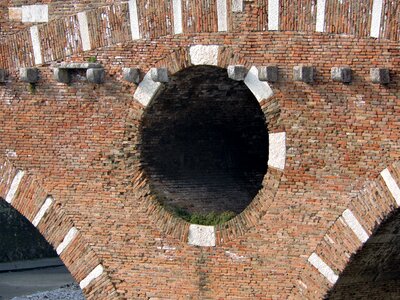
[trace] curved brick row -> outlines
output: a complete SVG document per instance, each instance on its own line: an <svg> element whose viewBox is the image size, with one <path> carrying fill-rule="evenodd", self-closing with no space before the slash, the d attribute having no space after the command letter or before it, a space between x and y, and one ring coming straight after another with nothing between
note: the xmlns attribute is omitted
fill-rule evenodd
<svg viewBox="0 0 400 300"><path fill-rule="evenodd" d="M297 281L297 291L302 297L313 298L321 298L338 279L341 273L349 262L352 255L356 253L375 231L380 224L394 211L400 206L400 162L396 162L388 168L382 171L379 177L375 181L367 183L363 190L349 203L347 207L334 223L328 230L314 251L308 258L308 263Z"/></svg>
<svg viewBox="0 0 400 300"><path fill-rule="evenodd" d="M35 178L24 171L16 169L8 160L0 160L0 198L3 198L31 222L41 233L48 242L55 248L57 253L63 261L72 275L79 284L84 293L88 299L116 299L118 296L102 264L87 244L77 228L75 227L58 202L46 193Z"/></svg>
<svg viewBox="0 0 400 300"><path fill-rule="evenodd" d="M135 0L131 0L126 3L116 4L80 12L75 15L53 20L45 24L33 26L8 37L0 44L0 67L10 69L26 66L39 65L62 59L70 55L141 38L156 38L168 35L186 33L219 32L258 30L309 31L346 34L362 37L384 38L398 41L400 37L400 28L397 16L400 11L400 5L393 1L386 0L350 1L322 0L307 0L299 1L295 4L287 0L261 0L258 4L252 3L244 4L243 0L220 0L208 2L174 0L169 2L161 1L150 4ZM243 20L256 17L251 27Z"/></svg>

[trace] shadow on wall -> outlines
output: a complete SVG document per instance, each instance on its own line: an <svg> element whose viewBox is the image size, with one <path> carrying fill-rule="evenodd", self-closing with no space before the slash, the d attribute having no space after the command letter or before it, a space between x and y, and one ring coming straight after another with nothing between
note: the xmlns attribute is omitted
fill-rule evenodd
<svg viewBox="0 0 400 300"><path fill-rule="evenodd" d="M23 216L5 201L0 198L0 262L7 262L23 260L34 259L49 257L55 257L58 256L50 244L45 240L37 229Z"/></svg>
<svg viewBox="0 0 400 300"><path fill-rule="evenodd" d="M359 251L352 257L351 261L340 276L336 284L329 292L326 299L400 299L400 210L397 210L393 215L380 225L377 231L373 234Z"/></svg>

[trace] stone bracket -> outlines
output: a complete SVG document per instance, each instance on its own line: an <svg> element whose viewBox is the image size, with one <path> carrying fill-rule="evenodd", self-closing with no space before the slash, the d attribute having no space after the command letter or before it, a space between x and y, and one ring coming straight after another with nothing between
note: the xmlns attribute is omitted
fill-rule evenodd
<svg viewBox="0 0 400 300"><path fill-rule="evenodd" d="M331 70L331 77L333 81L345 83L350 83L352 80L352 72L350 68L348 67L333 67Z"/></svg>
<svg viewBox="0 0 400 300"><path fill-rule="evenodd" d="M383 68L371 68L370 71L370 77L372 82L375 83L384 85L385 84L389 84L390 82L390 78L389 69Z"/></svg>
<svg viewBox="0 0 400 300"><path fill-rule="evenodd" d="M264 66L258 67L258 77L260 81L275 82L279 81L278 80L278 67L276 66L271 66L273 65L269 66Z"/></svg>
<svg viewBox="0 0 400 300"><path fill-rule="evenodd" d="M37 83L39 80L39 72L38 68L30 67L28 68L20 68L20 77L21 81L33 84L33 83Z"/></svg>
<svg viewBox="0 0 400 300"><path fill-rule="evenodd" d="M245 66L241 65L229 65L227 69L228 77L233 80L238 81L244 81L247 74L247 70L246 70Z"/></svg>
<svg viewBox="0 0 400 300"><path fill-rule="evenodd" d="M293 77L295 81L300 81L302 82L309 83L309 84L314 82L315 74L315 68L311 66L305 66L301 65L299 66L295 66L293 69Z"/></svg>
<svg viewBox="0 0 400 300"><path fill-rule="evenodd" d="M86 74L87 80L91 83L99 84L104 82L105 75L105 71L102 65L98 63L90 63L65 62L53 65L54 69L54 78L57 82L68 84L71 80L71 72L74 70L86 70Z"/></svg>

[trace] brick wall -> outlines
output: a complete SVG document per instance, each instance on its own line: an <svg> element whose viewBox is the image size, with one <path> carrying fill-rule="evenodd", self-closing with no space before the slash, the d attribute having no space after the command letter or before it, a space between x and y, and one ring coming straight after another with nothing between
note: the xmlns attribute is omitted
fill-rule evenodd
<svg viewBox="0 0 400 300"><path fill-rule="evenodd" d="M104 19L96 18L104 8L88 13L91 29L99 28L98 35L90 34L92 50L83 53L79 34L77 44L66 51L66 40L55 24L65 24L66 18L40 27L41 35L58 36L51 45L45 38L41 40L43 64L40 68L40 79L33 90L18 79L17 67L34 64L29 34L23 31L3 44L1 65L7 67L9 74L6 83L0 86L0 117L1 139L0 150L15 166L11 173L3 172L0 189L5 197L17 168L25 170L34 176L44 191L35 198L26 182L19 191L29 190L28 194L21 194L13 205L32 220L47 194L57 200L54 211L38 229L54 245L59 245L72 225L80 233L61 256L79 283L100 263L106 271L84 290L89 299L123 298L228 299L321 298L332 286L332 282L308 261L313 252L338 276L346 266L350 257L363 243L342 214L348 209L369 237L375 229L398 204L379 172L388 167L394 181L399 183L399 123L399 51L398 42L329 34L268 31L268 12L262 2L247 1L243 12L232 14L227 32L184 33L157 37L156 32L169 32L165 18L156 18L158 10L152 10L154 25L143 33L150 38L132 41L125 7L110 36L106 34L106 26L93 26ZM215 229L216 247L199 247L188 244L189 224L173 217L157 204L142 165L139 135L145 109L133 96L138 87L123 80L121 67L140 67L143 76L151 67L167 67L172 74L190 67L190 45L219 45L217 66L225 68L230 64L242 64L247 67L273 64L279 67L279 81L270 85L275 95L259 103L265 115L269 134L286 132L286 158L284 170L269 167L262 183L263 187L249 205L239 216ZM57 59L64 59L68 52L68 61L84 61L95 55L106 71L105 83L98 86L76 78L68 85L55 82L49 63ZM293 80L293 67L302 64L316 67L315 83L310 84ZM391 83L387 85L372 84L370 78L370 67L390 68ZM344 65L352 69L353 81L349 84L331 81L331 68ZM313 20L308 14L299 14L304 25ZM214 13L209 20L214 32L216 22ZM15 43L25 47L26 51L16 50ZM165 7L151 4L160 11L164 13Z"/></svg>

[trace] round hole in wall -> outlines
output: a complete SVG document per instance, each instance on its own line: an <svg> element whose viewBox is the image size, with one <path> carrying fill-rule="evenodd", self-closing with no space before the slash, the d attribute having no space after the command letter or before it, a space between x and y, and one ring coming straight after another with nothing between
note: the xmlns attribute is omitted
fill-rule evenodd
<svg viewBox="0 0 400 300"><path fill-rule="evenodd" d="M152 193L165 208L175 214L195 223L202 223L193 220L193 216L212 214L233 216L244 210L261 188L263 178L267 170L268 152L268 134L264 115L257 100L244 83L228 79L226 69L208 66L196 66L181 71L172 76L161 94L149 104L144 113L141 125L141 163L148 179Z"/></svg>

